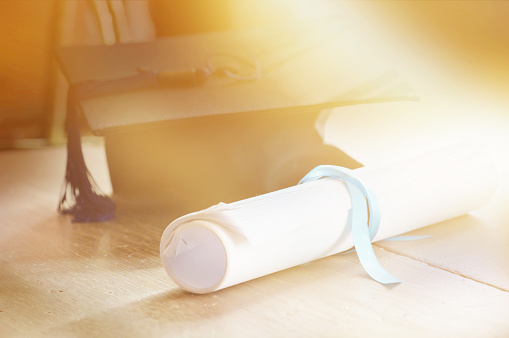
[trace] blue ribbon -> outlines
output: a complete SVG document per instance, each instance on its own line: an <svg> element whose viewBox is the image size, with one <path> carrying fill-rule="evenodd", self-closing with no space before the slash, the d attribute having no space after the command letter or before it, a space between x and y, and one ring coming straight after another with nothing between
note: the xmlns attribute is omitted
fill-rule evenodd
<svg viewBox="0 0 509 338"><path fill-rule="evenodd" d="M371 277L380 283L385 284L400 283L402 280L390 274L381 266L376 257L371 244L379 229L380 217L380 210L378 201L375 195L369 188L364 185L362 181L353 174L352 170L343 167L327 165L320 165L309 172L299 183L300 184L328 177L336 179L344 182L350 194L352 206L350 211L349 224L351 226L354 246L362 266Z"/></svg>

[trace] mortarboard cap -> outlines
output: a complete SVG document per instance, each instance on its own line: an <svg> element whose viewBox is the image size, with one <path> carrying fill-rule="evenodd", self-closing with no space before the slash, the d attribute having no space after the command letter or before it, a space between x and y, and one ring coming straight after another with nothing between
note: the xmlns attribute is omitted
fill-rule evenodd
<svg viewBox="0 0 509 338"><path fill-rule="evenodd" d="M245 30L220 31L163 38L148 43L122 44L110 46L80 46L60 48L57 52L59 63L70 84L67 109L68 157L66 180L59 209L63 213L72 213L76 221L101 221L113 217L114 202L99 193L86 169L81 150L76 114L80 109L94 134L105 136L110 168L121 175L134 165L124 165L124 169L114 169L111 162L117 160L123 144L127 147L126 140L149 138L158 132L170 137L171 142L178 143L179 131L194 128L193 123L203 125L196 130L219 128L219 133L228 133L228 119L247 116L252 128L257 128L252 122L260 116L271 118L291 120L307 112L319 112L324 109L355 104L417 99L413 90L395 70L387 66L379 56L358 38L339 16L290 22ZM139 154L133 149L128 150L131 157L140 156L138 167L146 171L144 156L155 156L166 171L159 171L159 175L174 175L168 168L182 165L182 161L172 152L168 161L161 161L169 142L140 146ZM158 176L154 173L137 174L116 179L112 173L113 188L117 190L116 180L132 187L147 185L140 176ZM188 175L214 181L214 176L204 177L203 170ZM197 147L210 148L209 140L204 139L197 140ZM223 159L222 166L228 167L233 156L231 152L227 161ZM238 133L227 137L232 144L236 143L234 135L242 135ZM178 145L183 154L189 142ZM197 192L216 188L203 186ZM244 148L245 155L249 157L250 148ZM157 147L162 153L151 155ZM205 171L215 171L212 164ZM185 189L177 184L174 190ZM216 152L229 152L226 148Z"/></svg>

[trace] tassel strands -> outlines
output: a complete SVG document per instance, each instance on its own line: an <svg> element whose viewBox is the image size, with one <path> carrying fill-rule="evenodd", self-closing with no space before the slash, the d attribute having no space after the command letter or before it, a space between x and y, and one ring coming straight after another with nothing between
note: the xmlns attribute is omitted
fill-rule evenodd
<svg viewBox="0 0 509 338"><path fill-rule="evenodd" d="M67 162L66 173L58 208L59 213L74 215L72 222L103 222L113 218L116 206L115 202L101 191L88 170L85 163L82 150L80 134L80 126L78 116L78 105L81 100L136 90L146 89L158 85L158 77L156 73L141 73L136 76L106 81L93 81L74 84L70 86L67 101L66 131L67 135Z"/></svg>
<svg viewBox="0 0 509 338"><path fill-rule="evenodd" d="M80 92L76 86L71 86L68 94L66 126L67 138L67 165L64 186L63 184L58 210L62 214L70 214L74 216L72 222L102 222L113 218L116 206L113 200L101 192L86 166L83 155L80 136L80 128L77 107L80 95L76 95Z"/></svg>

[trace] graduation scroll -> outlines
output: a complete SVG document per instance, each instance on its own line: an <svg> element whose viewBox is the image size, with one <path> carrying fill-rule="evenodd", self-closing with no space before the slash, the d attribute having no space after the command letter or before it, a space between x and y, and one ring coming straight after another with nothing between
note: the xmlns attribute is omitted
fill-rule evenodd
<svg viewBox="0 0 509 338"><path fill-rule="evenodd" d="M325 178L308 182L285 189L228 204L220 203L207 209L186 215L172 222L163 233L160 248L162 263L172 279L183 288L194 293L208 293L307 262L351 249L355 246L352 236L351 217L353 213L351 193L345 183L333 178ZM452 146L389 166L360 168L352 171L377 198L380 212L380 225L372 241L382 240L461 215L480 207L490 199L496 187L496 170L490 156L477 147Z"/></svg>

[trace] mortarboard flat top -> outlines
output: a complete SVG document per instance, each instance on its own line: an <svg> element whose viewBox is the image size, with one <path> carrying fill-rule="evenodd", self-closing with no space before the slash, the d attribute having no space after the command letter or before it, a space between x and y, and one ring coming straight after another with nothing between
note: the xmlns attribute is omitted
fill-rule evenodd
<svg viewBox="0 0 509 338"><path fill-rule="evenodd" d="M244 81L216 74L209 76L203 84L189 87L169 88L162 86L100 97L91 97L81 101L81 108L94 134L103 135L111 131L164 121L185 119L196 117L263 111L271 113L282 111L296 112L313 111L351 104L416 99L413 89L392 69L386 66L374 51L362 43L339 16L261 27L245 31L237 30L213 32L157 39L153 42L107 46L87 46L65 47L58 49L57 56L64 73L71 85L89 81L105 81L133 77L147 71L168 72L184 72L203 68L218 54L227 67L232 67L233 71L248 72L258 62L262 70L256 79Z"/></svg>

